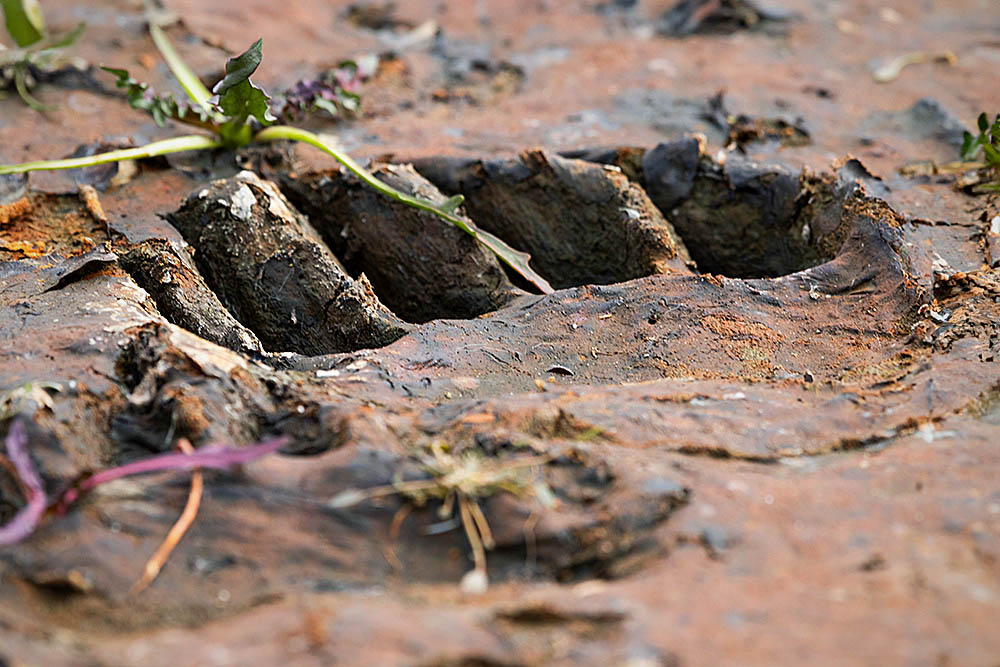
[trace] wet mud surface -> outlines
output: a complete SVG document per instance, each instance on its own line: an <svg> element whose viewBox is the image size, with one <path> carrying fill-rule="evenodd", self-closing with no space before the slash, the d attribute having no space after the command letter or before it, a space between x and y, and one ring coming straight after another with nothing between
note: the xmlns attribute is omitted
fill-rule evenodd
<svg viewBox="0 0 1000 667"><path fill-rule="evenodd" d="M377 664L410 665L992 664L1000 650L994 626L1000 602L1000 216L995 199L965 195L946 178L905 176L905 163L954 160L962 126L1000 102L976 77L1000 58L991 3L971 0L921 12L906 3L814 3L803 0L772 9L746 2L470 3L446 7L431 3L234 3L222 13L186 0L168 4L184 19L170 33L204 79L213 80L224 50L242 50L248 24L265 37L262 83L277 90L363 53L390 53L364 90L365 112L355 121L305 120L334 135L390 185L437 200L463 193L469 218L533 257L532 265L558 289L536 295L461 231L370 192L307 147L149 161L97 174L32 174L30 193L13 180L0 189L0 430L21 420L46 487L52 495L86 473L170 451L181 436L196 445L290 437L282 452L226 471L207 471L199 516L151 587L129 592L186 501L190 474L162 473L108 483L16 545L0 548L0 662L12 664ZM0 156L6 161L71 154L78 146L166 137L112 95L76 80L37 89L62 107L44 117L0 98ZM388 494L343 504L343 492L423 482L442 461L507 467L509 484L478 499L495 547L487 551L488 590L461 585L475 560L467 533L440 498ZM136 8L109 4L93 8L79 54L95 63L154 55ZM874 84L870 71L905 43L916 49L953 48L958 64L909 66L890 84ZM7 521L25 501L9 468L0 467L0 520ZM52 1L50 23L71 25L80 9ZM100 211L80 191L81 182L97 188ZM165 87L164 71L151 67L143 76Z"/></svg>

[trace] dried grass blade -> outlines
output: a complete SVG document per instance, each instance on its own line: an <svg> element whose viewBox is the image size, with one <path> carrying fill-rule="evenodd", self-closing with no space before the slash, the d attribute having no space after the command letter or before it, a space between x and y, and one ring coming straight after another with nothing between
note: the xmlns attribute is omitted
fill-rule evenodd
<svg viewBox="0 0 1000 667"><path fill-rule="evenodd" d="M182 513L161 544L146 564L143 575L133 586L130 593L134 595L139 593L149 586L155 579L179 542L192 524L198 513L203 492L203 473L199 468L195 468L192 473L191 487L186 505ZM185 454L192 454L195 450L187 439L181 437L176 445Z"/></svg>
<svg viewBox="0 0 1000 667"><path fill-rule="evenodd" d="M473 551L475 569L485 574L486 572L486 559L483 543L478 533L475 521L472 517L469 507L469 502L464 494L458 494L458 504L463 527Z"/></svg>
<svg viewBox="0 0 1000 667"><path fill-rule="evenodd" d="M477 526L478 532L482 539L485 549L492 550L495 546L495 542L491 530L484 514L476 499L469 499L469 505L471 514Z"/></svg>

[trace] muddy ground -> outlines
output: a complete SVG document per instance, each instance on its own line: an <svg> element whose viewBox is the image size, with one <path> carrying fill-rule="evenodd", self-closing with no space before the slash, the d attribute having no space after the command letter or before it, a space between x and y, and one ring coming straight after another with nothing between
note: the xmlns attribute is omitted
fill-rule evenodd
<svg viewBox="0 0 1000 667"><path fill-rule="evenodd" d="M360 54L382 55L357 119L306 118L399 188L434 198L464 193L468 216L522 250L557 291L541 296L458 230L373 196L312 148L298 147L143 162L134 173L32 174L30 194L0 227L0 380L6 431L16 418L28 427L32 454L52 495L85 473L171 450L177 438L244 445L279 434L291 437L282 453L227 471L207 471L200 514L154 583L138 595L129 591L186 502L190 474L156 474L103 486L17 545L0 548L0 664L772 665L777 664L1000 665L1000 211L994 198L969 195L928 165L956 160L962 132L981 111L999 111L1000 15L993 0L782 2L754 14L741 3L709 3L718 13L680 15L664 1L331 3L175 2L169 34L204 80L215 82L225 57L263 36L265 58L256 80L276 92ZM34 92L57 111L36 114L11 94L0 100L0 162L67 156L83 144L149 141L172 133L126 107L106 75L58 76ZM433 450L507 466L535 457L531 483L491 491L479 501L497 546L486 553L490 587L459 586L475 561L460 522L441 518L439 499L419 506L395 493L356 504L330 503L344 491L424 479ZM74 52L87 62L126 66L161 89L172 89L134 1L81 5L55 0L43 3L52 27L90 26ZM883 84L872 73L898 55L950 51L954 60L913 65ZM7 521L25 500L8 470L0 467L0 518ZM107 223L97 221L77 196L78 180L97 183Z"/></svg>

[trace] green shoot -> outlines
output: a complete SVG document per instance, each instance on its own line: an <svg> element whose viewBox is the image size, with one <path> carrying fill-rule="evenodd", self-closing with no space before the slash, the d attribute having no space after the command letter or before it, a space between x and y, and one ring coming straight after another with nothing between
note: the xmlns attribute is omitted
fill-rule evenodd
<svg viewBox="0 0 1000 667"><path fill-rule="evenodd" d="M160 127L165 126L167 119L215 131L216 127L222 118L210 110L206 110L201 107L192 107L185 102L178 102L170 95L156 95L149 88L148 84L140 82L132 78L127 70L102 66L103 70L117 76L116 86L125 90L128 101L132 107L149 113Z"/></svg>
<svg viewBox="0 0 1000 667"><path fill-rule="evenodd" d="M62 50L71 45L83 31L84 25L80 24L73 30L61 36L47 36L43 15L37 0L0 0L5 19L5 28L18 48L6 50L0 47L0 85L12 85L26 105L37 111L52 111L55 107L41 102L30 93L30 88L33 83L33 70L39 70L58 65Z"/></svg>
<svg viewBox="0 0 1000 667"><path fill-rule="evenodd" d="M990 123L987 115L984 111L978 118L977 123L979 131L977 136L965 131L961 151L962 160L968 161L976 159L982 151L984 160L983 167L993 171L993 183L981 183L972 188L975 193L1000 192L1000 114L996 115L994 121Z"/></svg>
<svg viewBox="0 0 1000 667"><path fill-rule="evenodd" d="M461 195L457 195L440 204L406 194L381 182L347 155L314 133L294 127L281 125L265 128L254 135L253 141L262 142L284 139L307 143L329 154L366 184L382 194L416 208L433 213L474 237L501 260L545 293L552 293L551 285L529 266L530 254L516 250L494 235L477 227L470 219L456 215L456 210L464 200Z"/></svg>
<svg viewBox="0 0 1000 667"><path fill-rule="evenodd" d="M190 98L207 113L213 113L210 101L212 94L182 59L159 25L151 23L149 28L152 39L166 62L171 72Z"/></svg>
<svg viewBox="0 0 1000 667"><path fill-rule="evenodd" d="M218 107L229 119L219 127L219 134L225 144L234 148L245 145L252 140L252 127L246 123L252 118L260 127L272 124L275 119L271 114L269 108L270 97L261 89L251 83L249 78L256 70L262 59L262 40L258 39L246 52L228 61L225 70L227 75L213 88L213 92L219 96Z"/></svg>
<svg viewBox="0 0 1000 667"><path fill-rule="evenodd" d="M223 144L219 141L203 135L187 135L150 143L136 148L122 149L83 157L31 162L14 165L0 166L0 175L33 171L73 169L126 160L141 159L192 150L219 149Z"/></svg>
<svg viewBox="0 0 1000 667"><path fill-rule="evenodd" d="M286 125L271 125L276 120L271 113L268 95L249 80L262 61L262 43L259 39L246 51L226 62L225 75L210 92L180 57L161 28L152 23L150 31L154 41L193 104L178 102L170 96L156 96L146 84L132 79L127 70L107 67L102 68L117 77L117 85L125 90L129 105L150 114L160 126L170 120L195 126L211 132L213 136L191 135L155 142L138 148L113 151L86 157L34 162L0 167L0 175L38 170L70 169L123 160L150 157L184 151L224 148L235 149L254 143L287 140L309 144L329 154L364 183L386 196L405 204L434 214L472 236L514 270L544 293L552 292L551 285L529 266L529 254L515 250L497 237L479 228L469 219L457 214L463 200L460 194L440 204L404 193L382 182L327 140L311 132Z"/></svg>

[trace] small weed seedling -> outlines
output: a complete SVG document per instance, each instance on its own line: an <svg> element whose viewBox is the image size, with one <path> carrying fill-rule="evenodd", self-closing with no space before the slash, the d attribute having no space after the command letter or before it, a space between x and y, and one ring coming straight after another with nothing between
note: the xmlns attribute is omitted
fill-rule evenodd
<svg viewBox="0 0 1000 667"><path fill-rule="evenodd" d="M107 67L102 68L117 76L117 85L125 90L131 107L148 112L161 125L170 120L207 130L210 134L187 135L150 143L140 147L112 151L86 157L32 162L16 165L0 166L0 175L38 170L70 169L124 160L145 158L191 150L234 149L253 143L287 140L307 143L331 155L363 182L382 194L412 207L433 213L471 235L523 277L545 293L552 292L551 286L528 265L529 255L515 250L495 236L479 228L470 220L456 213L464 198L459 194L440 204L404 193L383 183L324 138L309 131L285 125L275 125L267 94L249 80L262 60L262 43L259 39L246 52L226 62L224 78L210 92L180 57L161 28L154 23L149 27L152 37L172 72L189 97L191 102L178 102L171 96L156 96L147 85L132 79L126 70Z"/></svg>
<svg viewBox="0 0 1000 667"><path fill-rule="evenodd" d="M12 84L20 97L28 106L37 111L48 111L55 108L41 102L32 96L29 89L33 86L38 72L61 65L63 50L74 43L85 27L82 23L69 33L59 36L46 35L44 19L37 0L0 0L4 15L6 29L15 46L12 50L0 43L0 88L7 88Z"/></svg>
<svg viewBox="0 0 1000 667"><path fill-rule="evenodd" d="M962 159L968 161L976 159L982 150L984 163L981 167L992 171L992 182L980 183L974 187L973 191L978 193L993 192L1000 192L1000 114L997 114L991 125L987 115L984 111L979 117L977 121L979 132L977 136L965 131L961 154Z"/></svg>
<svg viewBox="0 0 1000 667"><path fill-rule="evenodd" d="M495 546L489 525L478 501L504 491L520 497L531 492L545 505L550 506L555 503L555 497L541 473L541 468L552 459L548 455L525 456L502 459L487 458L478 450L469 450L458 453L449 452L444 444L436 442L413 456L430 479L409 481L397 480L391 485L362 489L348 489L331 498L326 505L331 508L347 508L369 499L398 495L408 501L411 506L422 507L430 500L440 500L439 519L446 520L452 517L457 507L460 520L473 553L474 569L466 574L462 582L463 589L481 592L488 584L485 552Z"/></svg>
<svg viewBox="0 0 1000 667"><path fill-rule="evenodd" d="M295 120L309 113L322 113L334 118L354 116L360 110L361 102L360 90L363 83L373 76L378 68L379 58L375 55L367 55L354 60L342 60L336 67L323 73L317 78L299 80L277 101L271 105L275 115L284 120Z"/></svg>

